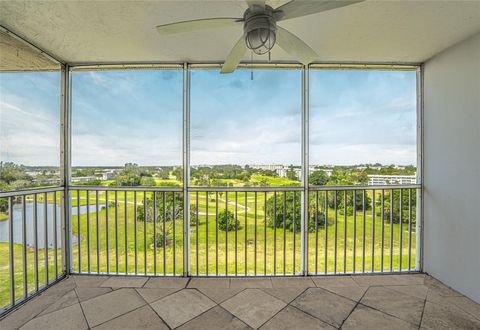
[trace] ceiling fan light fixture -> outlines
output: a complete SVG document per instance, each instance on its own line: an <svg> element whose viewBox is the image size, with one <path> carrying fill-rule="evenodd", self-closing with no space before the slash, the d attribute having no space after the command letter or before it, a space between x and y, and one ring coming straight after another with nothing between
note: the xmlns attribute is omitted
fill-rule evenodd
<svg viewBox="0 0 480 330"><path fill-rule="evenodd" d="M260 55L268 53L272 49L275 44L276 38L276 21L272 14L272 7L266 6L262 11L252 10L257 8L252 8L246 11L244 17L245 22L244 26L245 40L246 46L256 54Z"/></svg>

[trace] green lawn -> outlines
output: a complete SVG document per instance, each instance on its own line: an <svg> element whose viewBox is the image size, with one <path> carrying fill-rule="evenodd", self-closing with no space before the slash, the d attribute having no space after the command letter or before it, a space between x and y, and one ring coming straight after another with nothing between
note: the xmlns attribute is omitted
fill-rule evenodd
<svg viewBox="0 0 480 330"><path fill-rule="evenodd" d="M237 208L237 217L240 222L239 230L226 233L220 229L217 236L215 216L216 210L215 193L208 197L208 219L205 193L198 193L198 232L196 224L190 227L190 261L192 274L207 274L207 252L208 254L208 274L225 274L228 266L228 275L241 274L284 274L300 273L301 243L300 234L279 228L275 229L265 226L264 205L264 193L257 193L257 210L255 218L255 193L238 193L235 205L235 193L228 192L228 209L234 213ZM80 231L77 216L72 216L72 231L75 236L80 235L81 267L79 263L79 245L75 244L72 250L74 271L88 272L88 245L90 245L90 269L91 273L107 272L107 253L110 273L124 273L128 267L128 273L135 273L135 226L137 226L137 272L142 273L173 274L183 274L183 219L175 221L175 236L171 231L167 238L167 248L158 247L155 254L152 242L154 223L134 222L134 192L127 192L127 204L124 192L118 192L118 228L115 222L115 208L110 206L107 222L106 209L98 211L98 247L97 242L97 218L95 212L90 213L88 222L86 213L80 216ZM346 227L343 211L338 211L336 226L334 219L334 210L328 209L328 230L320 226L318 232L308 234L308 272L324 273L325 267L325 249L327 253L326 267L328 272L352 272L354 263L356 272L361 272L363 263L365 272L371 271L373 262L375 271L380 271L382 247L381 243L382 223L378 217L373 225L371 210L366 211L365 224L365 245L363 241L363 212L356 212L356 239L354 240L354 216L346 216ZM400 225L384 222L383 270L390 270L390 230L392 230L392 264L393 270L399 270L400 234ZM0 306L9 305L9 293L8 244L0 242ZM23 296L23 281L21 247L15 243L15 276L16 298ZM406 269L408 265L408 224L402 224L402 268ZM27 257L29 290L33 289L33 252L29 248ZM415 268L415 226L413 223L411 239L411 268ZM39 254L39 281L45 281L43 249ZM226 207L224 192L218 196L219 212ZM85 205L87 201L86 192L80 192L80 204ZM99 204L105 204L105 192L98 192ZM137 192L137 205L143 205L143 192ZM72 191L72 206L77 206L77 193ZM196 204L196 194L191 192L190 205ZM335 226L337 234L337 254L335 267ZM96 197L93 191L89 197L91 205L95 203ZM50 279L53 275L53 258L49 266ZM108 192L109 202L114 200L115 192ZM376 237L373 246L374 257L372 258L372 234ZM48 194L48 202L53 202L53 194ZM114 242L118 235L118 254ZM162 230L161 224L157 224L157 233ZM348 248L344 261L344 245ZM53 255L53 251L49 250L49 260ZM109 228L107 250L107 223ZM354 258L353 247L355 242L356 253ZM365 248L365 260L361 259ZM346 228L346 243L343 236ZM267 198L273 194L268 192ZM89 234L87 229L89 221Z"/></svg>

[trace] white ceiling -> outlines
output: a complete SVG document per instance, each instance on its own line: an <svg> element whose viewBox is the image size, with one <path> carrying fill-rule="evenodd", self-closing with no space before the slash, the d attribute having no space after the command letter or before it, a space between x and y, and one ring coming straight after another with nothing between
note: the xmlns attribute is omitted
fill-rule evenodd
<svg viewBox="0 0 480 330"><path fill-rule="evenodd" d="M245 1L198 1L0 1L0 24L69 63L174 61L181 62L222 61L228 53L242 33L242 26L160 37L155 29L156 25L191 19L214 17L241 17L246 7ZM446 48L480 31L480 1L367 1L338 9L281 22L281 26L290 30L310 45L319 55L318 61L335 62L422 62ZM272 53L272 60L285 61L294 60L277 46ZM277 5L287 1L276 0L266 2ZM266 57L254 57L259 60L266 60ZM244 60L251 59L249 53Z"/></svg>

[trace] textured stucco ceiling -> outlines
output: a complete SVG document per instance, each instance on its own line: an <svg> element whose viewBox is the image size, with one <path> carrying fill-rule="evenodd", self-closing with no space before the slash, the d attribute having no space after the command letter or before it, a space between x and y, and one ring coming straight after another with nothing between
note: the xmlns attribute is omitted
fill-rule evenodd
<svg viewBox="0 0 480 330"><path fill-rule="evenodd" d="M241 17L246 7L245 1L196 1L17 1L0 1L0 24L69 63L113 62L185 61L194 62L223 60L242 33L241 26L161 37L155 30L155 26L181 20L212 17ZM480 31L480 1L371 1L367 1L338 9L281 22L280 25L299 36L319 54L318 61L373 62L421 62L448 47ZM276 46L272 54L272 60L288 61L295 60ZM277 5L287 1L276 0L268 2ZM265 57L254 57L259 60L266 60ZM250 59L250 54L246 54L245 60Z"/></svg>
<svg viewBox="0 0 480 330"><path fill-rule="evenodd" d="M59 70L60 66L38 50L28 45L22 41L3 31L0 31L0 71L27 71L50 70Z"/></svg>

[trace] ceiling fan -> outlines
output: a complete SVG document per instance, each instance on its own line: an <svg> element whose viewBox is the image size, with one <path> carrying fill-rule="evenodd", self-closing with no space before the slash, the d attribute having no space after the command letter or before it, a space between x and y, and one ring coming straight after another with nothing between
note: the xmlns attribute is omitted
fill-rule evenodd
<svg viewBox="0 0 480 330"><path fill-rule="evenodd" d="M203 29L218 28L243 24L243 34L229 53L221 69L221 73L230 73L234 71L248 49L259 55L268 53L276 43L284 50L305 65L315 60L318 56L313 49L296 36L287 30L277 25L277 22L325 11L360 2L365 0L342 1L338 0L311 0L291 1L274 9L265 4L265 0L246 0L248 7L244 13L243 18L212 18L184 21L157 26L157 31L162 35L167 35Z"/></svg>

